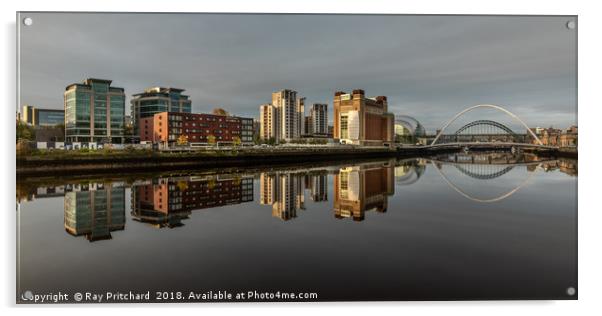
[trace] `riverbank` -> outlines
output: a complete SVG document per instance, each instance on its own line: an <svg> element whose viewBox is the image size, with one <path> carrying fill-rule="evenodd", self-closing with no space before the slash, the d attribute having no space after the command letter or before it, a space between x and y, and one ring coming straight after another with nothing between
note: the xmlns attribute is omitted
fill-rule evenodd
<svg viewBox="0 0 602 316"><path fill-rule="evenodd" d="M184 169L204 169L253 166L268 166L295 163L318 163L357 159L399 157L415 157L452 152L457 152L460 148L445 148L407 147L395 149L376 147L327 146L305 147L281 146L283 147L257 148L253 147L227 150L206 150L173 152L145 150L130 150L64 151L43 151L17 155L16 164L17 177L62 175L67 174L90 174L153 171ZM555 155L549 150L546 154Z"/></svg>
<svg viewBox="0 0 602 316"><path fill-rule="evenodd" d="M85 152L81 151L54 151L36 152L17 156L16 167L17 176L62 174L67 173L84 174L165 170L182 169L221 168L239 166L266 166L291 163L305 163L335 161L353 159L396 157L400 155L417 155L424 151L417 148L405 150L401 153L397 150L388 148L352 147L347 146L333 147L283 147L266 148L243 148L232 150L207 150L171 152L144 150L126 150L118 151L102 150Z"/></svg>

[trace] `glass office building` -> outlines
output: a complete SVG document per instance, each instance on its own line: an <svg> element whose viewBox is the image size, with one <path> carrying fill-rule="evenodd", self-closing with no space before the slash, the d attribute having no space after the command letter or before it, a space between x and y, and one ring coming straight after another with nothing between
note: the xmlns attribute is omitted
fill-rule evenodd
<svg viewBox="0 0 602 316"><path fill-rule="evenodd" d="M191 113L191 101L187 95L183 95L182 93L185 89L158 87L152 87L147 89L142 93L134 94L131 103L131 109L134 131L134 135L138 135L139 120L142 118L152 117L154 114L164 112L170 112Z"/></svg>
<svg viewBox="0 0 602 316"><path fill-rule="evenodd" d="M28 124L34 126L54 126L64 123L64 110L48 109L43 109L37 108L33 106L27 105L22 106L21 119Z"/></svg>
<svg viewBox="0 0 602 316"><path fill-rule="evenodd" d="M115 87L111 86L111 80L90 78L79 84L74 84L67 86L64 94L65 108L65 134L67 142L123 143L125 122L125 96L123 88Z"/></svg>

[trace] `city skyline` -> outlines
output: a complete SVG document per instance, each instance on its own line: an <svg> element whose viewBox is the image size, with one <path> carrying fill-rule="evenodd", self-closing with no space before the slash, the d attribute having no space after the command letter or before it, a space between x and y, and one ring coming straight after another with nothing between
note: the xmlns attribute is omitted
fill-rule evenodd
<svg viewBox="0 0 602 316"><path fill-rule="evenodd" d="M184 88L192 101L192 112L206 113L219 106L236 115L258 118L259 105L269 102L269 93L290 88L307 98L306 104L329 103L329 124L333 123L332 106L334 91L363 88L375 95L388 95L390 112L416 117L431 133L456 113L468 106L485 103L500 104L533 126L552 126L563 128L576 124L576 31L566 28L566 22L576 17L568 16L432 16L328 15L166 14L104 14L30 13L35 23L29 27L21 27L21 105L30 104L41 108L62 109L64 87L88 77L112 79L115 85L125 89L127 114L132 95L154 86ZM351 45L360 40L364 45Z"/></svg>

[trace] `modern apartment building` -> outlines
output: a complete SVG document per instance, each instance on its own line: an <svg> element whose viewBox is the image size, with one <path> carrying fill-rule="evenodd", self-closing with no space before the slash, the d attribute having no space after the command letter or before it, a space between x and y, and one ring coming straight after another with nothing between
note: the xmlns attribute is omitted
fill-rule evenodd
<svg viewBox="0 0 602 316"><path fill-rule="evenodd" d="M273 138L277 141L284 140L289 140L299 138L305 133L304 120L304 112L305 98L298 98L296 91L285 89L272 93L272 103L266 104L260 106L260 120L261 128L260 137L265 140Z"/></svg>
<svg viewBox="0 0 602 316"><path fill-rule="evenodd" d="M328 133L328 116L327 112L328 104L314 103L310 110L310 114L309 118L310 121L308 125L312 128L309 134L317 136L326 136Z"/></svg>
<svg viewBox="0 0 602 316"><path fill-rule="evenodd" d="M280 91L272 93L272 104L275 108L277 113L279 124L276 139L279 140L283 139L287 140L299 137L297 96L297 92L289 89L285 89Z"/></svg>
<svg viewBox="0 0 602 316"><path fill-rule="evenodd" d="M334 138L339 139L342 143L359 145L390 146L394 141L394 115L388 112L387 96L380 96L369 98L365 97L364 90L358 89L351 94L343 92L336 92L334 98Z"/></svg>
<svg viewBox="0 0 602 316"><path fill-rule="evenodd" d="M123 88L115 87L111 86L112 80L89 78L80 83L75 83L67 86L64 93L65 125L65 137L67 142L88 142L123 143L124 134L125 96Z"/></svg>
<svg viewBox="0 0 602 316"><path fill-rule="evenodd" d="M199 114L175 112L162 112L157 113L150 117L140 119L139 124L139 135L141 141L146 141L170 146L175 144L183 138L187 144L193 144L234 144L239 142L243 145L252 144L254 136L247 133L252 131L252 119L238 117L208 114Z"/></svg>
<svg viewBox="0 0 602 316"><path fill-rule="evenodd" d="M235 117L239 119L240 119L241 125L241 134L240 136L242 144L253 144L254 142L254 122L253 118Z"/></svg>
<svg viewBox="0 0 602 316"><path fill-rule="evenodd" d="M280 121L277 118L277 114L276 107L271 104L264 104L260 106L260 128L259 133L260 139L265 140L272 139L270 138L276 139Z"/></svg>
<svg viewBox="0 0 602 316"><path fill-rule="evenodd" d="M43 109L28 105L23 105L21 115L21 120L26 123L33 126L53 126L64 123L65 114L65 110L47 109Z"/></svg>
<svg viewBox="0 0 602 316"><path fill-rule="evenodd" d="M173 88L169 87L152 87L147 89L142 93L134 94L132 100L130 101L131 105L132 120L134 123L134 134L138 134L138 128L137 123L142 118L152 117L154 114L162 112L172 112L191 113L191 101L187 95L183 95L182 93L184 89Z"/></svg>
<svg viewBox="0 0 602 316"><path fill-rule="evenodd" d="M305 127L305 120L304 122L305 114L305 102L306 98L305 97L301 97L297 99L296 110L296 116L295 120L297 125L297 134L295 138L299 138L303 135L305 135L309 133L309 132Z"/></svg>

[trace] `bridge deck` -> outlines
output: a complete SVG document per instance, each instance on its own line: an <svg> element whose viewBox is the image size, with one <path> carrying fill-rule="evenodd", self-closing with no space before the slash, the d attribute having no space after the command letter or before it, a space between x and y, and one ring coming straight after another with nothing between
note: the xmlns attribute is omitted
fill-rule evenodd
<svg viewBox="0 0 602 316"><path fill-rule="evenodd" d="M421 148L433 148L452 147L487 148L508 148L514 147L531 148L535 148L556 150L560 148L556 146L549 146L534 144L524 143L502 142L454 142L452 143L446 143L431 145L426 145Z"/></svg>

